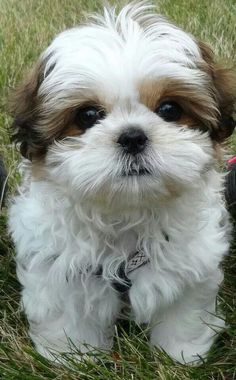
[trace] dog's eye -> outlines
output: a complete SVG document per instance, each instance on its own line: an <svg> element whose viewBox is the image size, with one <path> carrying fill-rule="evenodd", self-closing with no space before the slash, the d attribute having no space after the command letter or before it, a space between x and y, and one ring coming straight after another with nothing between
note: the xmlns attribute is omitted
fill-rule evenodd
<svg viewBox="0 0 236 380"><path fill-rule="evenodd" d="M89 106L87 107L81 108L77 110L75 117L75 122L78 126L79 128L84 129L90 128L98 121L104 118L105 116L105 112L93 106Z"/></svg>
<svg viewBox="0 0 236 380"><path fill-rule="evenodd" d="M168 122L174 121L178 121L181 118L183 110L179 104L173 101L166 101L160 104L160 105L155 111L161 118Z"/></svg>

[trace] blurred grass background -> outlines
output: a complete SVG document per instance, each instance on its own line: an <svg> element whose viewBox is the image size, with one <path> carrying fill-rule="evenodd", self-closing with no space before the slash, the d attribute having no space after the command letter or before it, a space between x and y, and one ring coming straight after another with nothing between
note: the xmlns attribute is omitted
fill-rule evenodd
<svg viewBox="0 0 236 380"><path fill-rule="evenodd" d="M14 257L14 250L6 232L6 207L0 215L0 379L34 380L43 379L122 379L126 380L137 379L185 380L192 379L232 380L236 378L236 242L232 244L231 254L224 263L226 277L220 296L221 305L225 312L228 327L215 344L207 361L202 361L201 367L189 367L175 363L163 353L149 349L144 333L132 324L123 324L118 328L114 351L110 354L100 353L97 362L87 361L82 357L79 365L73 358L73 354L67 357L69 365L60 367L46 361L35 352L27 335L27 324L19 308L19 294L20 288L15 278ZM85 12L97 11L102 8L102 1L89 0L0 0L0 153L3 157L9 174L8 181L8 196L15 191L19 178L17 168L19 156L9 139L9 128L11 121L8 109L8 100L10 92L54 36L60 31L79 23ZM158 11L200 39L206 41L212 46L218 60L224 62L229 66L234 66L236 62L236 0L160 0L155 2ZM234 137L228 143L228 152L236 155L236 142ZM111 0L111 4L119 3Z"/></svg>

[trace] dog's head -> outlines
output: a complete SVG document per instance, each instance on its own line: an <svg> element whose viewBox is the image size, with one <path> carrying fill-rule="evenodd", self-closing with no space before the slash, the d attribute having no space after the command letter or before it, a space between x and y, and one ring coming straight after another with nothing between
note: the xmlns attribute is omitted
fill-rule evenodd
<svg viewBox="0 0 236 380"><path fill-rule="evenodd" d="M22 155L44 168L50 179L80 198L124 204L134 204L143 200L157 200L175 196L202 181L214 161L216 146L232 133L234 126L232 118L235 96L235 83L230 71L215 65L211 49L160 16L151 14L149 6L142 2L125 6L117 16L113 9L105 9L103 17L96 16L89 24L60 33L43 54L30 74L16 92L13 110L14 116L14 140L19 142Z"/></svg>

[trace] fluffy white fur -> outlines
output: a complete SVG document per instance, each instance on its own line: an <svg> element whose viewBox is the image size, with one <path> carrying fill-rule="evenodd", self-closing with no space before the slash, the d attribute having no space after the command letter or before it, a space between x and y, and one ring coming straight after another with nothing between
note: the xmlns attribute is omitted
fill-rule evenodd
<svg viewBox="0 0 236 380"><path fill-rule="evenodd" d="M190 362L207 353L217 332L224 326L223 320L216 316L216 296L223 276L218 266L228 250L228 227L227 214L221 196L222 177L215 169L214 149L207 133L166 122L140 102L137 84L147 79L155 81L164 78L174 78L188 84L200 98L202 93L210 106L205 120L213 122L216 107L210 91L208 74L200 70L198 63L202 60L198 46L192 37L160 17L149 14L147 4L127 5L117 17L113 10L105 10L105 15L88 25L65 31L56 38L42 56L47 63L39 93L44 99L43 107L47 120L58 112L88 99L99 98L110 104L110 111L106 118L80 136L70 137L54 142L49 148L42 165L40 178L35 177L28 162L24 170L24 181L10 208L9 228L17 249L17 272L22 288L23 305L30 324L30 335L37 349L42 355L51 358L51 351L61 352L69 349L70 341L85 353L89 346L110 349L116 320L122 313L125 301L111 285L120 263L136 250L143 250L151 262L129 274L133 285L129 291L130 317L139 323L148 323L151 329L150 340L151 344L162 348L175 359L182 362ZM138 164L131 159L124 158L116 142L122 131L133 125L139 125L150 139L149 147L139 158L139 162L151 171L151 175L123 177L121 173ZM99 264L104 265L102 278L93 274Z"/></svg>

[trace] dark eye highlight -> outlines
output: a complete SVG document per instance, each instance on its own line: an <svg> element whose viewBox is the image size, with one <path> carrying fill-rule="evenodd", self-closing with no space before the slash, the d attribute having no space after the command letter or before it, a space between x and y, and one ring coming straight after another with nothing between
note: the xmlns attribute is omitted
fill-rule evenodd
<svg viewBox="0 0 236 380"><path fill-rule="evenodd" d="M105 112L97 107L93 106L88 106L86 107L80 108L76 111L75 120L76 125L81 129L87 129L92 127L97 122L105 117Z"/></svg>
<svg viewBox="0 0 236 380"><path fill-rule="evenodd" d="M155 111L162 119L168 122L177 121L181 118L183 112L182 108L179 104L174 101L164 101L164 102L160 104L160 105Z"/></svg>

